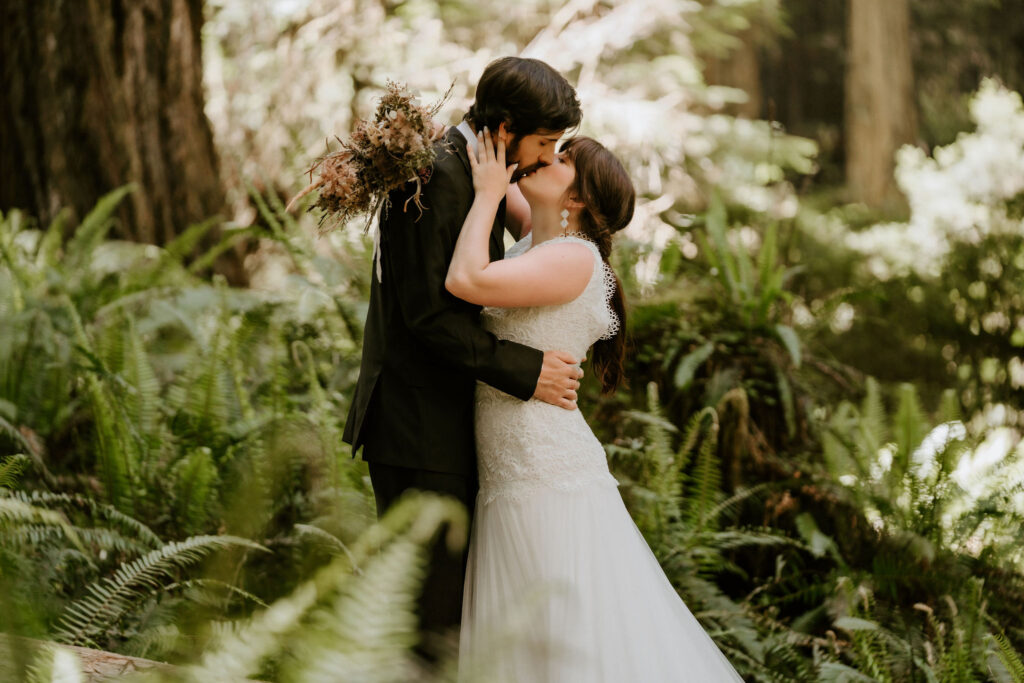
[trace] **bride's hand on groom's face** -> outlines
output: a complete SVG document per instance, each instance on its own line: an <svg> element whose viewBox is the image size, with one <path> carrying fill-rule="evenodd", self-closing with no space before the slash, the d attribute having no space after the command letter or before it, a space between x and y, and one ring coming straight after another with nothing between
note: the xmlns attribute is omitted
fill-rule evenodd
<svg viewBox="0 0 1024 683"><path fill-rule="evenodd" d="M512 177L519 164L506 167L505 148L504 140L499 138L496 147L487 127L477 134L477 154L473 153L472 149L467 150L472 170L474 189L477 195L499 201L504 197Z"/></svg>
<svg viewBox="0 0 1024 683"><path fill-rule="evenodd" d="M543 363L535 392L534 397L551 404L570 410L576 409L577 393L580 386L579 380L583 377L583 371L576 363L580 362L570 354L559 351L546 351L544 355Z"/></svg>

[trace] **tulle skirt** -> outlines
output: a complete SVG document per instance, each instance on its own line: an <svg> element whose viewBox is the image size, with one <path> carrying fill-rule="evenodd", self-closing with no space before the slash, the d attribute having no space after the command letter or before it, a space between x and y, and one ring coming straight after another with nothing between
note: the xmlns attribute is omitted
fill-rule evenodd
<svg viewBox="0 0 1024 683"><path fill-rule="evenodd" d="M742 680L675 591L628 512L616 487L597 486L571 492L542 488L518 499L498 498L484 505L478 497L471 535L460 640L459 680L531 683L717 682Z"/></svg>

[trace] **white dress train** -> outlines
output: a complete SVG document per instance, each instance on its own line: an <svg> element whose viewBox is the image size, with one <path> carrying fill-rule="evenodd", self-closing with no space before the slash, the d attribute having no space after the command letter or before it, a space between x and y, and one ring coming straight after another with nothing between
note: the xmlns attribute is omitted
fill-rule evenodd
<svg viewBox="0 0 1024 683"><path fill-rule="evenodd" d="M570 412L534 399L524 402L478 382L476 406L476 434L480 482L470 542L460 638L459 680L534 683L716 682L743 681L675 591L625 507L601 445L578 410ZM609 306L613 278L592 241L567 235L540 244L575 241L588 245L595 257L595 270L585 291L571 302L554 306L483 309L484 325L498 336L538 348L565 350L581 358L596 340L614 335L619 322ZM509 250L505 258L513 258L533 247L529 235Z"/></svg>

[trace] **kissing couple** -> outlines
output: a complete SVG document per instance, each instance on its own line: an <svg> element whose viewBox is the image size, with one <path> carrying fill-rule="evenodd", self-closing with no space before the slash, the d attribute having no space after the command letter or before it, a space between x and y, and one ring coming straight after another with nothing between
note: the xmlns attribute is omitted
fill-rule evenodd
<svg viewBox="0 0 1024 683"><path fill-rule="evenodd" d="M428 661L440 657L444 635L459 629L459 679L540 683L654 681L718 682L742 680L672 587L624 504L602 446L576 406L584 358L607 394L624 380L625 310L620 284L608 261L614 234L628 225L634 213L635 189L621 162L591 137L561 138L583 118L575 90L561 74L540 60L506 56L489 64L477 85L474 102L461 122L435 142L436 159L420 195L423 211L402 209L418 187L414 182L389 194L390 208L380 218L378 255L384 276L372 280L359 377L343 437L367 461L379 516L409 489L451 495L468 508L470 539L463 553L450 553L440 533L431 548L430 565L418 605L421 641L418 650ZM505 252L505 231L517 241Z"/></svg>

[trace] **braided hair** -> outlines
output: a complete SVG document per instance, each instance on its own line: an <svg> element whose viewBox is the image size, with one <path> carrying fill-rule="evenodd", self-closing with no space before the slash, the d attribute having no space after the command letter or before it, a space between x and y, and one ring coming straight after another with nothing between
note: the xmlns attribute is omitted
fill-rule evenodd
<svg viewBox="0 0 1024 683"><path fill-rule="evenodd" d="M628 225L634 213L636 193L629 175L621 163L609 150L592 138L577 136L567 140L560 149L575 167L575 180L569 190L570 196L583 204L579 217L580 229L595 243L604 262L608 264L614 234ZM624 380L624 365L626 345L625 332L625 310L621 284L617 276L611 270L615 285L610 304L620 323L617 333L611 338L597 341L593 347L592 366L605 394L613 392Z"/></svg>

